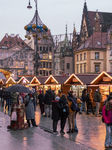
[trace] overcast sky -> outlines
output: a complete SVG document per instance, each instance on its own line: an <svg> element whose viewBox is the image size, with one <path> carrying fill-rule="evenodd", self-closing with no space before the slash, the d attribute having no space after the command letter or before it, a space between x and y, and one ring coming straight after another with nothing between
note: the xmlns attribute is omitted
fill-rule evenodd
<svg viewBox="0 0 112 150"><path fill-rule="evenodd" d="M65 32L65 26L67 22L68 29L68 33L72 33L73 31L73 24L75 23L76 28L77 32L79 32L81 23L83 8L84 4L84 0L38 0L38 9L39 15L43 23L46 24L51 31L52 35L64 34ZM1 41L5 34L5 33L12 34L19 34L22 39L24 39L25 32L24 27L24 26L30 22L34 15L35 9L35 5L34 0L30 0L33 8L30 10L27 9L27 7L29 0L0 0L0 39ZM98 8L98 11L108 12L112 12L112 0L87 0L87 2L88 10L92 11L96 11Z"/></svg>

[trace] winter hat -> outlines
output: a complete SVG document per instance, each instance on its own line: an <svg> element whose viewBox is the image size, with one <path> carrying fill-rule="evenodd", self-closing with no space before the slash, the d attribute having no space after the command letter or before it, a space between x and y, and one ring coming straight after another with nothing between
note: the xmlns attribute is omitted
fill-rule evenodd
<svg viewBox="0 0 112 150"><path fill-rule="evenodd" d="M59 99L61 98L57 96L55 99L57 101L61 100Z"/></svg>
<svg viewBox="0 0 112 150"><path fill-rule="evenodd" d="M107 100L108 101L112 99L112 97L110 95Z"/></svg>

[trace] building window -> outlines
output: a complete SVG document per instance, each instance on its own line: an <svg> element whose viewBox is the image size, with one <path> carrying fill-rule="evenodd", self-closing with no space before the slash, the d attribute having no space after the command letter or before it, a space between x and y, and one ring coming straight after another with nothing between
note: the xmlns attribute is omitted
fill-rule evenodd
<svg viewBox="0 0 112 150"><path fill-rule="evenodd" d="M52 52L52 47L49 47L49 51Z"/></svg>
<svg viewBox="0 0 112 150"><path fill-rule="evenodd" d="M80 73L82 73L82 65L80 65Z"/></svg>
<svg viewBox="0 0 112 150"><path fill-rule="evenodd" d="M99 73L100 69L100 65L96 64L98 65L95 65L95 73Z"/></svg>
<svg viewBox="0 0 112 150"><path fill-rule="evenodd" d="M77 74L78 72L78 65L77 67Z"/></svg>
<svg viewBox="0 0 112 150"><path fill-rule="evenodd" d="M43 68L45 68L45 62L43 62Z"/></svg>
<svg viewBox="0 0 112 150"><path fill-rule="evenodd" d="M42 47L40 45L40 53L42 51Z"/></svg>
<svg viewBox="0 0 112 150"><path fill-rule="evenodd" d="M52 63L50 61L49 66L49 68L52 68Z"/></svg>
<svg viewBox="0 0 112 150"><path fill-rule="evenodd" d="M21 62L21 66L23 67L23 62Z"/></svg>
<svg viewBox="0 0 112 150"><path fill-rule="evenodd" d="M110 72L112 72L112 63L110 63Z"/></svg>
<svg viewBox="0 0 112 150"><path fill-rule="evenodd" d="M6 57L8 57L8 51L6 54Z"/></svg>
<svg viewBox="0 0 112 150"><path fill-rule="evenodd" d="M86 73L86 64L84 64L84 73Z"/></svg>
<svg viewBox="0 0 112 150"><path fill-rule="evenodd" d="M33 64L34 63L30 62L30 66L33 66Z"/></svg>
<svg viewBox="0 0 112 150"><path fill-rule="evenodd" d="M56 63L58 63L58 59L56 59Z"/></svg>
<svg viewBox="0 0 112 150"><path fill-rule="evenodd" d="M48 47L46 47L46 52L48 52Z"/></svg>
<svg viewBox="0 0 112 150"><path fill-rule="evenodd" d="M40 75L42 75L42 70L40 70Z"/></svg>
<svg viewBox="0 0 112 150"><path fill-rule="evenodd" d="M3 61L1 61L1 66L3 66Z"/></svg>
<svg viewBox="0 0 112 150"><path fill-rule="evenodd" d="M52 73L51 69L49 72L50 76Z"/></svg>
<svg viewBox="0 0 112 150"><path fill-rule="evenodd" d="M43 59L46 59L46 55L44 53L43 55Z"/></svg>
<svg viewBox="0 0 112 150"><path fill-rule="evenodd" d="M67 63L67 67L66 65L67 69L70 69L70 63Z"/></svg>
<svg viewBox="0 0 112 150"><path fill-rule="evenodd" d="M82 61L82 54L80 54L80 61Z"/></svg>
<svg viewBox="0 0 112 150"><path fill-rule="evenodd" d="M5 41L4 44L7 45L7 41Z"/></svg>
<svg viewBox="0 0 112 150"><path fill-rule="evenodd" d="M95 52L95 59L98 60L99 58L99 52Z"/></svg>
<svg viewBox="0 0 112 150"><path fill-rule="evenodd" d="M28 66L28 62L24 62L24 66Z"/></svg>
<svg viewBox="0 0 112 150"><path fill-rule="evenodd" d="M1 53L1 57L3 57L3 53Z"/></svg>
<svg viewBox="0 0 112 150"><path fill-rule="evenodd" d="M52 55L50 53L49 55L49 59L52 59Z"/></svg>
<svg viewBox="0 0 112 150"><path fill-rule="evenodd" d="M84 53L84 60L86 60L86 53Z"/></svg>
<svg viewBox="0 0 112 150"><path fill-rule="evenodd" d="M12 42L10 40L9 45L12 45Z"/></svg>
<svg viewBox="0 0 112 150"><path fill-rule="evenodd" d="M30 75L32 75L32 70L30 70Z"/></svg>
<svg viewBox="0 0 112 150"><path fill-rule="evenodd" d="M77 54L77 61L79 61L79 58Z"/></svg>
<svg viewBox="0 0 112 150"><path fill-rule="evenodd" d="M43 51L45 51L45 47L43 47Z"/></svg>
<svg viewBox="0 0 112 150"><path fill-rule="evenodd" d="M46 62L46 68L48 68L48 62Z"/></svg>
<svg viewBox="0 0 112 150"><path fill-rule="evenodd" d="M28 54L26 52L25 54L25 58L27 58Z"/></svg>
<svg viewBox="0 0 112 150"><path fill-rule="evenodd" d="M20 42L17 42L18 45L20 45Z"/></svg>

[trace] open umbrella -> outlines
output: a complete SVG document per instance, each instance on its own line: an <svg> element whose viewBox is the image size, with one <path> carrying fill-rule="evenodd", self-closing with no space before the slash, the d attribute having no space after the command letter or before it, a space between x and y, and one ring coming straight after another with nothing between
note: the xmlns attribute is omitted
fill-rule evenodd
<svg viewBox="0 0 112 150"><path fill-rule="evenodd" d="M17 85L13 85L5 89L5 91L13 92L24 93L31 93L31 91L26 87L20 84L15 84Z"/></svg>

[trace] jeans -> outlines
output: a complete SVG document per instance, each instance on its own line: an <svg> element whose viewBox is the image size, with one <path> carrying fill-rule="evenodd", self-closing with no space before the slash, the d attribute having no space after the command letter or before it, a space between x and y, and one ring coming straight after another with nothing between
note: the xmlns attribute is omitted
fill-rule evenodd
<svg viewBox="0 0 112 150"><path fill-rule="evenodd" d="M80 112L82 112L83 107L84 109L86 114L87 109L86 104L86 102L82 102L81 109L80 107Z"/></svg>
<svg viewBox="0 0 112 150"><path fill-rule="evenodd" d="M51 116L52 112L52 105L49 105L45 104L45 116L48 116L46 115Z"/></svg>
<svg viewBox="0 0 112 150"><path fill-rule="evenodd" d="M76 118L77 112L75 115L75 120L74 118L75 124L75 125L74 129L78 131L77 125L76 122Z"/></svg>
<svg viewBox="0 0 112 150"><path fill-rule="evenodd" d="M106 146L112 145L112 126L107 126L107 124L105 124L106 128L106 132L105 145Z"/></svg>
<svg viewBox="0 0 112 150"><path fill-rule="evenodd" d="M99 115L100 103L101 102L96 102L96 115Z"/></svg>

